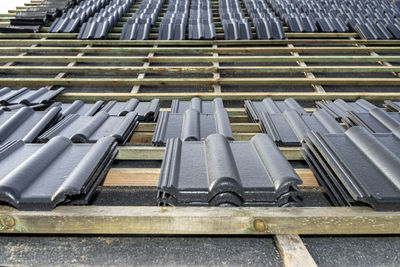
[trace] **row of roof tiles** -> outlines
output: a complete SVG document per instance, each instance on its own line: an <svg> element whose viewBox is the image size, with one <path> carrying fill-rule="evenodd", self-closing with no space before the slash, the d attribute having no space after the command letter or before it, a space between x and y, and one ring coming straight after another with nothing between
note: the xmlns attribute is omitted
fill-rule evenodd
<svg viewBox="0 0 400 267"><path fill-rule="evenodd" d="M244 1L245 7L255 28L258 39L285 39L282 23L286 24L291 32L358 32L363 39L400 39L400 0L386 0L382 1L374 0L363 1L359 0L315 0L311 1L299 0L258 0L256 1ZM44 25L55 18L48 32L62 32L66 33L77 32L81 26L78 38L85 39L101 39L106 38L111 29L132 6L134 0L88 0L84 1L72 0L46 0L37 7L31 7L25 12L18 12L15 20L10 21L14 25L23 25L0 28L1 32L26 31L39 32L40 25ZM177 0L169 2L168 10L164 16L159 29L159 39L166 40L180 40L185 39L187 30L189 39L215 39L216 35L211 3L210 1L195 1ZM120 39L125 40L143 40L148 38L151 29L160 14L164 1L144 0L135 14L125 23ZM252 39L251 23L244 15L239 0L219 0L221 22L224 28L225 40L247 40ZM62 10L64 12L60 18L55 19Z"/></svg>
<svg viewBox="0 0 400 267"><path fill-rule="evenodd" d="M79 100L69 104L56 102L52 104L51 99L63 89L51 91L44 88L37 90L30 90L26 88L15 90L4 88L0 90L0 103L4 105L0 109L0 167L2 171L0 175L0 200L20 209L27 210L49 210L62 203L87 204L94 192L105 176L117 153L117 143L124 144L129 138L138 124L138 120L154 121L158 115L159 107L158 99L148 102L143 102L133 99L125 103L114 101L106 103L99 101L93 104L86 104Z"/></svg>
<svg viewBox="0 0 400 267"><path fill-rule="evenodd" d="M41 26L45 26L46 25L64 12L65 12L80 2L82 0L43 0L39 5L32 7L28 7L26 11L21 11L17 12L15 18L10 20L10 25L5 27L0 27L0 32L38 32Z"/></svg>
<svg viewBox="0 0 400 267"><path fill-rule="evenodd" d="M301 182L293 169L280 152L275 144L284 144L285 138L280 138L290 131L294 133L286 145L303 144L305 157L321 182L326 187L334 203L344 205L360 203L371 205L378 209L396 209L396 197L391 193L399 189L395 178L399 169L398 160L400 113L385 110L398 110L400 103L385 101L385 109L377 107L363 100L349 103L339 100L332 102L317 102L319 109L312 114L308 114L295 100L275 101L268 99L261 101L246 101L245 106L251 119L267 126L261 127L267 134L256 135L251 141L241 142L233 141L229 118L224 108L222 100L204 101L195 98L190 101L173 100L170 112L162 112L157 124L153 141L155 145L167 145L161 173L158 198L160 205L261 205L265 206L274 205L281 206L300 205L302 196L296 186ZM65 106L65 111L70 110L63 119L37 139L46 143L41 147L46 147L58 140L72 137L69 142L99 142L108 135L115 142L124 143L137 124L137 112L129 112L126 107L138 107L142 104L148 107L142 109L148 111L150 107L158 107L158 102L154 100L145 104L132 100L127 103L105 103L85 104L78 102ZM0 151L5 150L19 139L30 143L41 132L39 128L61 118L57 115L65 104L54 105L45 112L35 111L27 107L11 112L2 112L1 119L5 113L10 116L0 127L0 134L3 144ZM363 185L353 165L368 167L374 178L392 188L389 202L385 200L388 196L379 190L379 198L371 199L366 191L357 198L342 180L343 168L353 175L345 181L352 184L356 180ZM331 143L348 138L354 143L356 148L352 150L352 157L357 164L345 163L350 159L341 158L340 149L348 150L350 146ZM124 107L124 117L111 116L104 111L116 106ZM14 131L19 122L23 123L26 130L26 136L13 136L6 134ZM384 162L369 154L377 151L381 154ZM381 138L390 143L389 153L380 140ZM89 112L93 116L82 116L72 112ZM372 164L362 165L360 160L366 157ZM346 131L338 122L345 122L351 129ZM326 137L325 147L316 142ZM327 163L340 164L338 168L329 167ZM344 190L332 185L337 183L342 183ZM18 207L18 203L8 199L9 203ZM102 105L111 107L101 112ZM346 202L336 200L347 196ZM47 207L55 206L56 202L50 202ZM369 140L375 147L363 143ZM377 188L370 188L370 192L378 192ZM118 108L112 113L121 115ZM17 179L18 175L5 181ZM382 131L385 135L374 135ZM331 150L336 153L322 153ZM156 117L157 111L150 112ZM366 185L372 181L366 180ZM350 201L350 195L354 201Z"/></svg>

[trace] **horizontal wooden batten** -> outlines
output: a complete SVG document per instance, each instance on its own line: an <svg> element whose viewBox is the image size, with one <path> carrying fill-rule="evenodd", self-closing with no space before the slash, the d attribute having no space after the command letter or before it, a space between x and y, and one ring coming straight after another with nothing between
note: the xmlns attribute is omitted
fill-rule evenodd
<svg viewBox="0 0 400 267"><path fill-rule="evenodd" d="M260 127L258 123L231 123L231 127L233 132L240 132L251 133L249 132L256 134L256 133L260 133ZM138 127L136 128L135 132L147 132L154 131L156 127L156 123L140 123ZM233 114L230 112L228 112L228 114Z"/></svg>
<svg viewBox="0 0 400 267"><path fill-rule="evenodd" d="M156 56L149 58L146 56L29 56L24 55L24 56L0 56L0 62L44 62L48 63L52 62L57 63L67 63L71 62L86 63L131 63L135 62L166 63L210 63L214 62L225 63L231 62L262 63L285 63L301 61L306 62L333 62L338 63L353 62L376 62L381 61L396 62L400 62L400 56L296 56L298 57L290 56L220 56L216 57L210 56Z"/></svg>
<svg viewBox="0 0 400 267"><path fill-rule="evenodd" d="M79 93L74 93L63 93L56 97L56 100L61 101L68 101L70 102L79 99L86 101L109 100L113 100L126 101L132 98L136 98L140 100L147 101L157 98L161 100L171 100L176 99L185 100L189 100L194 97L198 97L204 100L212 100L219 97L225 100L242 101L246 99L251 100L262 100L267 97L270 97L275 100L283 100L290 97L300 101L333 100L340 98L344 100L353 101L359 99L374 100L378 101L387 100L400 100L400 92L339 92L327 93L305 92L235 92L213 93Z"/></svg>
<svg viewBox="0 0 400 267"><path fill-rule="evenodd" d="M143 187L141 186L150 187L155 187L158 185L160 170L159 168L113 168L109 170L109 171L103 183L103 186L130 186ZM310 169L295 169L296 172L304 183L299 186L303 187L319 187L319 184L316 179L314 175Z"/></svg>
<svg viewBox="0 0 400 267"><path fill-rule="evenodd" d="M139 146L133 146L128 144L127 146L122 146L118 148L119 152L116 159L119 160L162 160L164 156L165 147L161 147ZM300 152L301 148L299 147L279 147L284 156L289 160L304 160ZM147 138L151 140L151 135Z"/></svg>
<svg viewBox="0 0 400 267"><path fill-rule="evenodd" d="M349 38L343 39L297 39L275 40L194 40L137 40L133 41L119 40L90 40L68 39L21 39L15 38L7 34L0 34L0 45L8 45L18 46L35 44L40 45L74 46L96 45L101 46L125 46L132 47L146 45L152 46L156 44L161 46L166 45L170 46L175 45L199 46L200 45L238 46L249 46L272 45L284 45L291 44L296 45L305 44L322 45L320 44L333 45L352 45L356 44L373 45L400 45L400 40L370 40L358 39L350 40Z"/></svg>
<svg viewBox="0 0 400 267"><path fill-rule="evenodd" d="M63 67L57 66L31 66L27 67L23 66L0 66L0 72L18 74L56 74L60 73L83 74L122 74L120 75L135 73L156 73L160 74L167 73L207 73L211 74L217 71L222 74L227 73L299 73L308 72L331 73L375 73L396 72L400 72L400 66L324 66L291 67L289 66L251 66L219 67L189 67L185 66L179 67L174 66L160 67L140 67L98 66L67 66Z"/></svg>
<svg viewBox="0 0 400 267"><path fill-rule="evenodd" d="M325 85L367 86L400 86L400 79L396 78L222 78L218 79L208 78L147 78L143 79L119 78L0 78L0 86L45 86L49 85L58 86L130 86L138 85L167 86L181 86L202 85L212 85L216 84L223 85L265 86L286 85L310 85L314 84Z"/></svg>
<svg viewBox="0 0 400 267"><path fill-rule="evenodd" d="M176 54L197 53L195 54L210 53L208 54L217 53L221 54L228 53L242 54L261 53L289 53L293 52L300 53L327 53L331 54L352 53L363 53L374 52L378 53L387 52L399 53L399 47L384 47L379 46L367 47L288 47L262 47L264 46L256 47L247 46L235 47L219 47L215 48L209 47L133 47L57 47L43 46L41 47L0 47L0 53L80 53L115 54L149 53L169 53Z"/></svg>
<svg viewBox="0 0 400 267"><path fill-rule="evenodd" d="M400 212L377 212L367 207L340 207L264 208L239 207L235 208L221 207L136 207L76 206L61 206L51 211L20 211L7 206L0 206L0 233L49 234L185 234L219 235L256 234L260 235L271 234L369 234L400 234Z"/></svg>
<svg viewBox="0 0 400 267"><path fill-rule="evenodd" d="M3 34L5 33L0 33L0 38L20 38L25 39L38 38L61 39L65 38L66 39L78 38L78 33L9 33ZM286 38L343 38L358 37L358 33L286 33ZM120 39L120 34L118 33L109 33L106 39ZM157 36L148 36L151 38L157 37L159 34L154 34ZM222 36L218 36L223 38L223 33Z"/></svg>

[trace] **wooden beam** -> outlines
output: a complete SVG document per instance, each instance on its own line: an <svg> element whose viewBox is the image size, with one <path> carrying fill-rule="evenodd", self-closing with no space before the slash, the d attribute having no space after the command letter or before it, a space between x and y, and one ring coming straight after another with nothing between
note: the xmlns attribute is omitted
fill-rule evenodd
<svg viewBox="0 0 400 267"><path fill-rule="evenodd" d="M386 100L400 100L400 92L334 92L330 93L300 92L234 92L212 93L140 93L136 94L126 93L88 93L72 92L70 93L63 93L56 97L56 100L61 101L72 101L78 99L86 101L103 100L113 100L126 101L132 98L136 98L140 100L147 101L157 98L161 100L171 100L176 99L185 100L189 100L194 97L198 97L204 100L212 100L218 97L220 97L225 100L230 100L243 101L244 99L260 101L267 97L271 97L275 100L283 100L290 97L300 101L333 100L340 98L344 100L353 101L360 99L373 100L377 101Z"/></svg>
<svg viewBox="0 0 400 267"><path fill-rule="evenodd" d="M0 66L0 72L6 73L23 74L55 74L63 72L78 74L123 74L128 75L134 73L207 73L211 74L216 71L223 73L258 73L261 75L265 73L302 73L306 72L335 73L375 73L400 72L400 66L306 66L302 67L298 66L237 66L227 67L229 66L209 67L185 66L179 67L175 66L159 67L140 67L101 66L34 66Z"/></svg>
<svg viewBox="0 0 400 267"><path fill-rule="evenodd" d="M156 44L161 45L186 45L190 46L209 45L217 44L219 46L229 45L234 46L240 45L243 46L278 45L295 44L293 45L305 44L322 45L320 44L333 45L349 45L354 44L377 45L400 45L400 40L367 40L361 39L351 40L347 38L345 39L320 39L316 38L312 39L300 39L274 40L235 40L237 41L229 40L152 40L135 40L134 42L122 40L94 40L64 39L49 39L45 40L33 39L22 39L9 34L2 34L0 40L0 45L18 45L18 46L35 44L46 45L69 46L73 45L78 46L88 45L123 46L128 46L130 47L135 46L152 45Z"/></svg>
<svg viewBox="0 0 400 267"><path fill-rule="evenodd" d="M54 78L57 79L61 79L67 76L67 71L64 72L62 72L58 73L56 77ZM74 67L76 64L76 62L71 62L67 65L67 69L68 71L68 68ZM81 57L85 55L85 53L84 52L80 52L77 56L77 57ZM53 89L54 85L48 85L47 88L49 89ZM90 47L90 45L87 45L87 47Z"/></svg>
<svg viewBox="0 0 400 267"><path fill-rule="evenodd" d="M128 144L127 146L122 146L118 147L119 152L117 156L117 160L162 160L164 156L165 147L138 146L132 146ZM304 160L300 152L301 148L299 147L279 147L284 156L289 160Z"/></svg>
<svg viewBox="0 0 400 267"><path fill-rule="evenodd" d="M323 85L335 85L358 86L400 86L400 79L396 78L284 78L221 78L217 80L210 78L146 78L142 79L132 78L0 78L0 86L45 86L49 85L58 86L132 86L136 85L161 86L179 86L202 85L212 85L216 84L223 85L273 86L282 85L290 85L294 86L318 84Z"/></svg>
<svg viewBox="0 0 400 267"><path fill-rule="evenodd" d="M0 206L0 233L45 234L185 234L230 235L241 234L254 235L277 234L369 234L400 234L400 212L377 212L367 207L339 207L263 208L240 207L236 208L220 207L140 207L72 206L61 206L51 211L20 211L7 206Z"/></svg>
<svg viewBox="0 0 400 267"><path fill-rule="evenodd" d="M146 143L150 144L152 141L152 137L153 139L154 132L135 132L132 136L130 140L130 143L136 143L134 144L141 143ZM248 141L257 133L240 132L236 132L238 133L233 133L234 139L237 141Z"/></svg>
<svg viewBox="0 0 400 267"><path fill-rule="evenodd" d="M325 93L325 91L321 84L312 84L311 86L313 87L316 92L321 93ZM316 78L315 75L311 72L304 72L305 77L307 78L314 79ZM297 61L297 64L301 67L307 67L307 65L305 62L301 61ZM299 53L297 52L291 52L292 56L296 57L300 57ZM289 44L288 46L289 48L293 48L295 47L291 44Z"/></svg>
<svg viewBox="0 0 400 267"><path fill-rule="evenodd" d="M311 255L298 235L275 235L274 238L277 247L283 261L285 267L296 267L301 266L314 267L318 267Z"/></svg>
<svg viewBox="0 0 400 267"><path fill-rule="evenodd" d="M220 80L221 76L218 70L220 66L219 62L215 61L217 62L212 62L212 65L214 69L213 74L213 79L216 81ZM216 82L216 83L213 84L214 93L221 93L221 85ZM213 57L218 58L219 56L218 52L214 52L213 55ZM213 45L213 49L217 50L218 46L217 45Z"/></svg>
<svg viewBox="0 0 400 267"><path fill-rule="evenodd" d="M333 62L338 63L351 62L349 63L386 61L393 62L400 62L400 56L342 56L340 55L330 56L260 56L240 56L217 56L219 57L208 56L155 56L151 58L147 58L147 56L80 56L82 57L74 56L0 56L0 62L9 62L13 61L18 62L46 62L67 63L71 62L86 63L131 63L136 62L143 63L147 61L153 63L153 62L164 63L207 63L211 64L213 62L225 63L229 62L234 63L242 62L255 63L265 62L272 63L285 63L301 61L306 62Z"/></svg>
<svg viewBox="0 0 400 267"><path fill-rule="evenodd" d="M137 79L144 79L145 77L147 68L151 65L150 64L149 60L147 60L143 65L142 67L144 71L141 73L139 73ZM138 93L140 89L140 85L134 85L131 90L131 93ZM155 53L156 52L149 52L147 56L148 59L154 57ZM155 49L159 46L154 44L153 49Z"/></svg>
<svg viewBox="0 0 400 267"><path fill-rule="evenodd" d="M260 127L258 123L231 123L231 127L233 132L245 132L260 133L261 131ZM135 132L145 132L154 131L156 126L156 123L140 123L138 127L136 128Z"/></svg>
<svg viewBox="0 0 400 267"><path fill-rule="evenodd" d="M159 178L160 170L159 168L111 168L106 177L103 183L104 186L157 186ZM315 177L310 169L294 169L303 181L302 187L316 187L320 186Z"/></svg>
<svg viewBox="0 0 400 267"><path fill-rule="evenodd" d="M165 53L180 54L197 53L201 54L224 53L246 54L259 53L329 53L333 54L350 53L365 54L370 52L383 53L399 53L399 47L395 46L385 46L343 47L330 47L326 46L312 47L306 47L302 46L296 47L280 47L258 46L225 47L184 47L186 46L178 47L153 47L140 46L136 47L115 47L111 46L107 47L89 47L89 48L80 46L70 47L53 47L44 45L40 47L17 47L19 46L0 47L0 53L23 53L27 52L40 53L85 53L108 54L124 54L145 53Z"/></svg>
<svg viewBox="0 0 400 267"><path fill-rule="evenodd" d="M78 37L78 33L46 33L40 32L42 33L0 33L0 38L4 39L13 38L29 39L34 38L42 38L44 37L52 39L72 39ZM286 33L286 38L341 38L358 37L358 33ZM107 35L107 39L120 39L121 34L117 33L110 33ZM150 34L149 37L150 39L154 39L158 37L158 34ZM217 39L223 39L224 35L222 34L217 34ZM14 13L17 11L13 10L8 13ZM124 19L121 20L124 21Z"/></svg>

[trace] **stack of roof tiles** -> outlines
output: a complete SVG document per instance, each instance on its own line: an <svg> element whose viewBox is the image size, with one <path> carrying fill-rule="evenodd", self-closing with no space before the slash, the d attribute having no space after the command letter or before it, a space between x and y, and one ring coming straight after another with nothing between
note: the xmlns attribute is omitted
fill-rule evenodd
<svg viewBox="0 0 400 267"><path fill-rule="evenodd" d="M292 99L288 99L284 101L274 101L270 98L266 98L262 102L248 101L245 102L245 107L249 115L255 114L252 118L253 121L258 121L264 133L268 133L277 144L283 146L300 146L302 140L309 131L318 131L324 133L340 133L345 132L343 128L334 118L330 116L328 112L324 110L318 110L311 114L307 114L296 101Z"/></svg>
<svg viewBox="0 0 400 267"><path fill-rule="evenodd" d="M127 13L134 2L134 0L112 0L107 6L102 9L82 25L78 37L80 39L106 39L108 34L111 30L122 17Z"/></svg>
<svg viewBox="0 0 400 267"><path fill-rule="evenodd" d="M245 142L234 142L228 116L221 99L217 98L213 101L202 101L196 97L189 101L176 100L172 101L171 112L161 113L152 142L157 145L166 143L166 150L161 170L158 190L158 200L160 205L171 205L184 206L189 205L234 206L287 206L298 205L301 201L301 194L296 186L302 182L294 170L271 139L266 134L260 134Z"/></svg>
<svg viewBox="0 0 400 267"><path fill-rule="evenodd" d="M385 108L391 111L395 111L400 112L400 102L396 102L388 100L384 103Z"/></svg>
<svg viewBox="0 0 400 267"><path fill-rule="evenodd" d="M30 7L25 11L21 11L17 12L15 18L10 21L10 26L0 28L0 32L38 32L41 26L45 26L51 21L53 21L56 17L60 16L62 12L76 5L81 0L44 0L38 5L34 7Z"/></svg>
<svg viewBox="0 0 400 267"><path fill-rule="evenodd" d="M400 112L387 112L384 108L380 108L365 100L359 100L355 102L346 102L339 99L334 101L316 102L320 109L310 115L293 99L289 98L284 101L273 101L270 97L260 101L245 101L245 107L250 119L256 122L260 122L263 129L277 143L281 145L303 145L302 153L321 185L325 187L327 193L333 204L338 205L368 205L378 210L400 210ZM385 101L385 108L391 111L399 111L395 102ZM349 129L345 130L338 122L344 122Z"/></svg>
<svg viewBox="0 0 400 267"><path fill-rule="evenodd" d="M7 87L3 87L5 88L0 89L0 109L6 111L18 109L27 106L33 106L36 108L45 106L49 104L51 99L56 96L64 90L64 88L60 88L55 90L50 90L47 88L41 88L37 90L31 90L25 87L17 90L13 90Z"/></svg>
<svg viewBox="0 0 400 267"><path fill-rule="evenodd" d="M289 27L290 31L295 32L317 32L317 27L314 18L305 13L302 9L300 4L296 1L282 0L268 0L272 8Z"/></svg>
<svg viewBox="0 0 400 267"><path fill-rule="evenodd" d="M317 107L321 108L325 110L338 121L343 122L352 127L352 123L348 119L346 113L351 111L356 112L367 112L372 109L376 108L378 107L363 99L358 100L354 102L346 102L342 99L338 99L334 101L324 101L326 102L318 101L316 103Z"/></svg>
<svg viewBox="0 0 400 267"><path fill-rule="evenodd" d="M212 5L210 0L192 0L190 6L190 10L189 25L188 29L189 33L189 39L193 39L197 40L202 39L216 39L216 33L215 26L213 18Z"/></svg>
<svg viewBox="0 0 400 267"><path fill-rule="evenodd" d="M67 116L47 131L41 135L38 139L41 142L46 142L52 138L58 136L62 136L70 138L73 142L82 143L93 143L106 136L111 136L115 138L119 144L124 144L133 133L138 124L138 116L136 112L130 112L123 117L111 116L102 110L93 116L83 116L76 114L72 114Z"/></svg>
<svg viewBox="0 0 400 267"><path fill-rule="evenodd" d="M105 175L117 152L115 139L111 137L102 138L95 144L74 144L66 137L55 137L46 144L31 144L18 140L11 141L0 146L0 165L2 171L0 175L0 201L6 202L19 209L28 210L50 210L63 201L78 204L86 204Z"/></svg>
<svg viewBox="0 0 400 267"><path fill-rule="evenodd" d="M243 0L248 13L252 21L256 31L258 39L284 39L285 35L283 27L281 22L275 14L269 7L266 1L262 0L255 0L257 1L249 0Z"/></svg>
<svg viewBox="0 0 400 267"><path fill-rule="evenodd" d="M150 102L140 102L136 99L131 99L130 101L124 102L111 101L107 103L100 101L93 104L86 104L81 101L76 101L71 104L55 103L51 106L57 106L62 108L60 113L61 120L55 125L40 136L37 141L46 142L56 136L60 136L69 137L72 141L80 143L91 143L95 142L101 138L107 136L113 136L119 144L125 144L128 140L137 126L139 121L154 121L158 115L159 109L159 99L154 99Z"/></svg>
<svg viewBox="0 0 400 267"><path fill-rule="evenodd" d="M158 40L186 40L186 34L187 22L189 15L189 0L170 0L169 2L167 11L164 15L163 19L159 27L159 33Z"/></svg>
<svg viewBox="0 0 400 267"><path fill-rule="evenodd" d="M324 109L328 110L335 118L344 122L348 127L355 126L362 126L373 133L382 133L395 132L397 128L400 128L400 112L386 112L383 108L379 108L365 100L359 100L352 103L348 103L340 99L333 102L323 103L317 104Z"/></svg>
<svg viewBox="0 0 400 267"><path fill-rule="evenodd" d="M367 205L371 206L377 210L400 210L400 128L395 129L393 132L382 134L374 134L363 127L355 126L340 134L331 134L315 132L310 132L305 140L303 146L304 150L303 153L305 158L319 181L325 188L332 202L336 205Z"/></svg>
<svg viewBox="0 0 400 267"><path fill-rule="evenodd" d="M69 9L63 13L61 17L56 19L53 23L49 29L49 32L54 33L70 33L77 32L80 26L96 13L100 11L104 7L109 4L111 0L87 0L80 2L80 4L74 7Z"/></svg>
<svg viewBox="0 0 400 267"><path fill-rule="evenodd" d="M266 98L261 101L257 101L245 100L244 103L245 110L251 122L260 122L259 114L265 112L272 113L270 114L282 113L287 110L294 110L301 114L308 114L301 106L297 101L292 98L288 98L283 101L275 101L270 98Z"/></svg>
<svg viewBox="0 0 400 267"><path fill-rule="evenodd" d="M250 24L243 12L241 6L241 2L238 0L219 0L219 10L220 16L224 31L225 39L228 40L248 40L252 39L252 32Z"/></svg>
<svg viewBox="0 0 400 267"><path fill-rule="evenodd" d="M87 104L78 100L70 104L57 102L51 104L50 99L56 95L57 90L51 91L47 89L31 90L25 88L18 90L12 90L5 88L0 91L0 104L16 104L11 111L0 110L0 169L4 170L0 176L0 200L8 203L20 209L37 210L48 210L53 208L61 202L71 202L77 204L86 204L105 175L117 153L116 148L117 143L125 143L129 138L138 124L138 120L154 121L157 116L159 108L159 100L155 99L150 102L140 102L135 99L125 102L111 101L107 103L100 101L93 104ZM37 106L44 101L49 107L44 111L35 111L34 109L42 109L46 106ZM47 142L42 144L36 142Z"/></svg>
<svg viewBox="0 0 400 267"><path fill-rule="evenodd" d="M52 126L57 119L58 112L60 111L60 108L54 107L47 111L35 111L29 107L24 107L14 111L0 111L0 144L15 140L22 140L25 142L34 142L41 133L50 126Z"/></svg>
<svg viewBox="0 0 400 267"><path fill-rule="evenodd" d="M143 0L140 5L137 11L127 21L124 25L123 28L120 39L123 40L147 40L151 29L155 24L160 13L165 0Z"/></svg>
<svg viewBox="0 0 400 267"><path fill-rule="evenodd" d="M250 141L240 142L230 142L221 134L211 134L203 141L184 142L177 138L168 140L166 151L160 173L158 200L160 205L221 206L289 206L298 205L301 200L300 192L297 187L302 181L274 143L266 134L255 135Z"/></svg>
<svg viewBox="0 0 400 267"><path fill-rule="evenodd" d="M209 103L206 103L197 98L195 98L190 101L183 101L175 100L171 109L171 111L164 111L160 113L160 116L156 126L153 138L153 145L162 146L166 144L168 139L175 138L179 138L185 141L196 141L203 140L211 134L218 133L224 136L229 140L233 140L233 136L228 115L223 105L222 99L218 98L213 101L205 101Z"/></svg>
<svg viewBox="0 0 400 267"><path fill-rule="evenodd" d="M289 27L292 32L313 32L317 31L326 32L346 32L350 30L358 32L363 39L396 39L400 38L400 9L398 5L398 1L384 0L386 1L370 0L365 1L357 0L332 1L328 0L316 1L294 0L296 1L282 0L268 0L272 8Z"/></svg>
<svg viewBox="0 0 400 267"><path fill-rule="evenodd" d="M358 32L363 39L400 39L400 5L398 0L339 0L258 0L254 1L244 0L243 2L255 28L258 39L284 39L285 35L282 25L283 21L288 27L291 32ZM89 0L80 2L78 6L72 7L78 0L48 0L42 5L49 4L48 12L44 12L46 18L54 19L62 9L64 14L51 25L49 32L62 32L66 33L75 32L84 24L78 38L105 38L107 34L115 24L127 11L134 0ZM159 28L159 40L184 40L186 36L186 29L189 29L189 39L215 39L216 35L213 17L211 1L190 0L171 0ZM125 23L120 39L125 40L143 40L148 39L150 30L155 24L165 1L143 0L137 12ZM253 39L251 25L243 12L240 0L219 0L219 12L226 40L246 40ZM24 18L18 18L18 14L14 23L21 23ZM35 9L44 10L48 7L42 6ZM65 3L63 8L59 8L61 3ZM25 30L34 30L26 26ZM30 12L36 12L33 7Z"/></svg>

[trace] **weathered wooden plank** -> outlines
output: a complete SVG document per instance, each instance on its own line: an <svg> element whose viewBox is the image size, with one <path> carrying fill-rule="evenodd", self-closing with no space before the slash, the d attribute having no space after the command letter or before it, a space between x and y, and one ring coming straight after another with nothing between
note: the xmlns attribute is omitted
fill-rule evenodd
<svg viewBox="0 0 400 267"><path fill-rule="evenodd" d="M209 235L240 234L366 234L400 234L400 212L376 212L367 207L314 207L292 208L262 208L240 207L234 208L222 207L117 207L93 206L61 206L50 212L30 211L20 211L7 206L0 206L0 233L11 233L82 234L205 234Z"/></svg>
<svg viewBox="0 0 400 267"><path fill-rule="evenodd" d="M302 266L313 267L317 267L317 265L307 249L301 239L298 235L275 235L274 238L277 247L283 261L285 267L295 267Z"/></svg>
<svg viewBox="0 0 400 267"><path fill-rule="evenodd" d="M208 56L155 56L148 59L147 56L80 56L82 57L74 56L0 56L0 62L8 62L12 61L19 62L48 62L67 63L71 62L100 63L120 63L145 62L178 63L208 63L217 62L221 63L232 62L251 62L255 63L264 62L272 63L293 62L301 61L306 62L375 62L381 61L396 62L400 62L400 56L345 56L338 55L334 56L300 56L296 57L292 56L220 56L216 57Z"/></svg>
<svg viewBox="0 0 400 267"><path fill-rule="evenodd" d="M134 73L209 73L211 74L216 71L220 73L258 73L262 74L267 73L301 73L305 72L336 73L372 73L395 72L400 72L400 66L301 66L297 67L285 66L253 66L217 67L186 67L178 67L174 66L164 67L131 67L109 66L54 66L49 67L47 66L0 66L0 72L8 73L29 74L54 74L64 72L75 74L126 74L126 75Z"/></svg>
<svg viewBox="0 0 400 267"><path fill-rule="evenodd" d="M163 100L172 100L174 99L189 100L194 97L198 97L204 100L212 100L218 97L220 97L225 100L230 100L243 101L244 99L255 100L261 100L266 97L270 97L275 100L283 100L289 97L292 97L297 100L301 101L329 100L333 100L340 98L344 100L353 101L358 99L375 100L400 100L400 92L330 92L326 93L306 92L234 92L212 93L140 93L136 94L126 93L74 93L64 93L55 98L60 101L72 101L77 99L81 99L86 101L103 100L114 100L125 101L131 98L136 98L140 100L150 100L156 98Z"/></svg>
<svg viewBox="0 0 400 267"><path fill-rule="evenodd" d="M221 78L217 80L210 78L146 78L142 79L134 78L0 78L0 86L45 86L49 85L58 86L130 86L138 85L159 86L189 86L194 84L199 85L212 85L216 84L223 85L237 85L258 86L298 85L310 85L314 84L327 85L365 86L396 86L400 85L400 79L396 78L285 78L282 77L278 78Z"/></svg>

